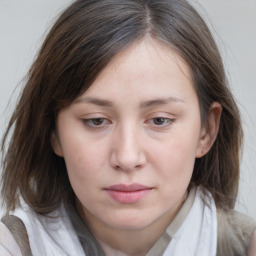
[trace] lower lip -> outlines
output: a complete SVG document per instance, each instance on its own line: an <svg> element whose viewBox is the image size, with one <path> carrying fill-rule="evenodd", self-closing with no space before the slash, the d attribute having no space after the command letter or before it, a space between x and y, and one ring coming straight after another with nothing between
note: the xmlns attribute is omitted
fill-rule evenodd
<svg viewBox="0 0 256 256"><path fill-rule="evenodd" d="M143 199L152 189L142 189L144 190L132 191L122 191L110 190L106 190L111 197L116 201L119 203L126 204L131 204L136 203Z"/></svg>

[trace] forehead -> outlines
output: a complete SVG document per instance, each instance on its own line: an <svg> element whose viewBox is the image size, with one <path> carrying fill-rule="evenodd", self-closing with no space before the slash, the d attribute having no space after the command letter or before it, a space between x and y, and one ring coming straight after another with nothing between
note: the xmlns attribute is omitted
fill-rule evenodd
<svg viewBox="0 0 256 256"><path fill-rule="evenodd" d="M145 98L151 98L155 96L162 97L166 97L166 93L170 92L170 97L183 98L191 97L188 95L195 92L191 76L191 72L187 63L169 46L162 42L151 38L147 38L134 44L116 55L101 72L90 87L82 96L90 96L92 97L103 96L112 100L121 96L128 97L138 98L142 96Z"/></svg>

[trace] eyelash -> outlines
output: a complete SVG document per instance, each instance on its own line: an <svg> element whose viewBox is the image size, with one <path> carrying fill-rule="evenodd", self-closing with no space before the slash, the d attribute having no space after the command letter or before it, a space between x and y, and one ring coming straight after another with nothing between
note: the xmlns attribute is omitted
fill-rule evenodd
<svg viewBox="0 0 256 256"><path fill-rule="evenodd" d="M153 125L155 125L157 127L166 127L170 125L170 124L174 122L174 119L163 117L154 117L156 118L149 119L149 122L153 123ZM161 125L155 123L159 122L158 123L160 122L158 121L162 122L163 120L163 124L159 124Z"/></svg>
<svg viewBox="0 0 256 256"><path fill-rule="evenodd" d="M105 118L91 118L87 119L82 119L83 122L85 126L91 129L100 129L105 127L106 125L111 124L111 123L112 122ZM162 117L157 117L146 120L148 121L145 122L155 126L155 128L166 128L174 122L175 120L170 118ZM162 124L159 124L159 122L162 122Z"/></svg>
<svg viewBox="0 0 256 256"><path fill-rule="evenodd" d="M84 124L85 125L90 128L93 129L99 129L104 127L106 122L109 124L111 123L108 119L104 118L92 118L88 119L84 119L82 120ZM95 124L99 121L103 121L101 122L99 123L101 124Z"/></svg>

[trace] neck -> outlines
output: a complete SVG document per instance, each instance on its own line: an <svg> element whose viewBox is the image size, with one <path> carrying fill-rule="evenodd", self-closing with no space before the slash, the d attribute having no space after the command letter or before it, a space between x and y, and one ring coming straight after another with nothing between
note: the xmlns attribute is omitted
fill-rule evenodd
<svg viewBox="0 0 256 256"><path fill-rule="evenodd" d="M170 222L170 217L165 215L165 221L160 223L162 224L156 223L152 224L148 227L144 228L140 230L122 230L110 228L104 225L99 225L89 226L92 232L101 246L106 255L107 256L144 256L153 246L163 233Z"/></svg>
<svg viewBox="0 0 256 256"><path fill-rule="evenodd" d="M160 219L155 221L148 226L142 229L119 229L111 227L101 222L95 221L95 217L88 212L85 213L80 203L77 206L79 212L82 217L86 222L95 237L104 251L106 256L144 256L153 246L165 231L179 211L187 196L186 194L183 199L173 212L173 210L163 215Z"/></svg>

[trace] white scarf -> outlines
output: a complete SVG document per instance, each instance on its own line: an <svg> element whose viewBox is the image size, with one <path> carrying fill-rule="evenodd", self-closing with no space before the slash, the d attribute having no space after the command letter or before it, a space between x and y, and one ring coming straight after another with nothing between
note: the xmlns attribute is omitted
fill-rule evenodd
<svg viewBox="0 0 256 256"><path fill-rule="evenodd" d="M28 209L17 209L14 214L14 215L18 217L23 221L27 231L29 238L30 245L33 256L85 256L85 254L71 223L68 215L64 207L62 205L59 210L51 214L51 216L55 216L55 218L49 218L36 214L32 211Z"/></svg>
<svg viewBox="0 0 256 256"><path fill-rule="evenodd" d="M51 216L58 216L59 217L51 219L36 214L28 209L17 209L13 214L20 218L24 223L28 233L31 248L33 256L86 256L78 239L67 213L63 206ZM213 199L208 201L209 206L206 206L201 199L202 193L200 189L197 190L194 202L185 220L172 239L164 253L163 256L216 256L217 240L217 231L216 208Z"/></svg>
<svg viewBox="0 0 256 256"><path fill-rule="evenodd" d="M204 198L207 200L208 206L201 200L203 195L201 189L197 188L197 190L194 202L186 218L172 239L166 250L162 256L216 256L217 242L217 224L216 207L213 199Z"/></svg>

